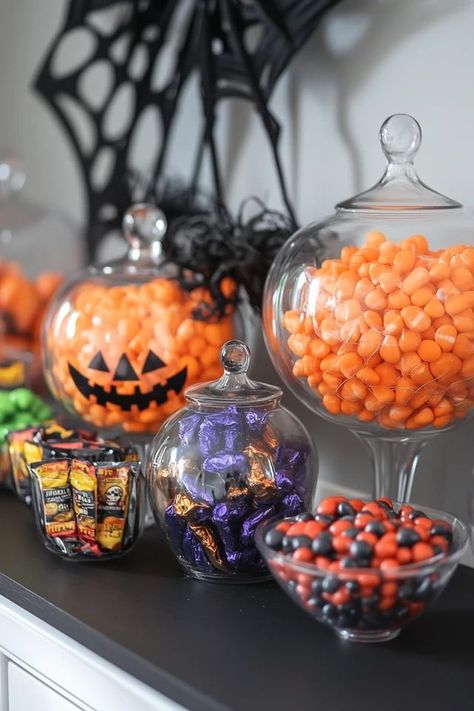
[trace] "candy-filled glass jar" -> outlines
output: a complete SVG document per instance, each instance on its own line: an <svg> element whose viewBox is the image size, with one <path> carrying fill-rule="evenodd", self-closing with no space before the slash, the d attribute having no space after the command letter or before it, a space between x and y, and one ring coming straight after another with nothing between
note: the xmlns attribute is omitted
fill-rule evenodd
<svg viewBox="0 0 474 711"><path fill-rule="evenodd" d="M220 346L234 334L239 313L231 303L222 314L217 308L208 290L192 274L193 284L190 288L176 265L166 259L162 243L167 228L163 212L151 205L133 205L124 217L123 226L129 249L124 258L106 265L93 265L67 283L54 300L48 312L43 332L42 346L45 375L52 394L65 408L103 431L125 431L138 437L155 431L164 419L181 407L184 401L183 392L186 385L215 377L220 373L219 360ZM231 280L223 280L221 288L231 300L236 288Z"/></svg>
<svg viewBox="0 0 474 711"><path fill-rule="evenodd" d="M247 375L250 357L249 349L243 342L233 340L222 348L223 376L216 381L188 388L185 394L187 405L164 424L152 443L147 466L147 481L154 514L179 562L190 575L204 580L230 582L250 582L268 577L268 571L255 546L254 533L259 523L275 515L295 515L311 503L317 476L317 458L305 429L294 416L280 405L282 393L279 388L250 380Z"/></svg>
<svg viewBox="0 0 474 711"><path fill-rule="evenodd" d="M375 459L375 495L387 495L402 501L409 497L419 453L429 438L472 415L474 400L474 222L460 204L428 188L419 179L412 162L421 142L421 128L412 117L400 114L387 118L380 131L381 145L389 163L380 182L371 189L338 205L334 216L301 229L282 247L266 283L264 321L268 350L283 380L308 407L333 422L346 426L362 439Z"/></svg>

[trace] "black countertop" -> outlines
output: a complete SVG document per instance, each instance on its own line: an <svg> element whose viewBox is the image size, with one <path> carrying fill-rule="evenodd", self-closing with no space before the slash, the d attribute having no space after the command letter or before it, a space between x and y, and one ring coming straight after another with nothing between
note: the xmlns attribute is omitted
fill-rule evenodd
<svg viewBox="0 0 474 711"><path fill-rule="evenodd" d="M400 638L386 644L360 645L343 642L293 604L277 586L271 583L245 586L208 584L186 579L154 529L149 529L128 557L105 564L78 564L64 562L44 550L34 528L32 512L3 491L0 497L0 527L10 545L3 545L0 552L0 594L7 598L160 692L191 710L285 711L296 710L354 711L375 709L421 711L468 711L474 708L474 570L460 566L446 591L428 612L401 633Z"/></svg>

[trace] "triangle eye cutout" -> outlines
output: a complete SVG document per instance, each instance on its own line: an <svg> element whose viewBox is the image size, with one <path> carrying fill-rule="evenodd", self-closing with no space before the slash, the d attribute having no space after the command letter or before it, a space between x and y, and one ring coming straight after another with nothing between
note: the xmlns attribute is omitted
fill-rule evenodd
<svg viewBox="0 0 474 711"><path fill-rule="evenodd" d="M88 368L99 371L106 372L110 372L106 364L101 352L99 351L92 359L89 364Z"/></svg>
<svg viewBox="0 0 474 711"><path fill-rule="evenodd" d="M139 379L131 364L129 360L125 354L123 354L120 359L115 372L113 379L120 381L135 381L139 380Z"/></svg>
<svg viewBox="0 0 474 711"><path fill-rule="evenodd" d="M142 374L154 371L161 368L166 367L166 365L154 352L150 350L148 354L142 370Z"/></svg>

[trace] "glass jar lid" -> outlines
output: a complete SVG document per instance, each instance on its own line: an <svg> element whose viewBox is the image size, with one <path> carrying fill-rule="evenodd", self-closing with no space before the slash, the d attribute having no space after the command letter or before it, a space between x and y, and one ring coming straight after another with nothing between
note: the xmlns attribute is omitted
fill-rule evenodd
<svg viewBox="0 0 474 711"><path fill-rule="evenodd" d="M403 211L434 210L460 208L461 204L429 188L419 178L413 162L421 144L422 134L420 124L409 114L394 114L385 120L380 129L380 139L383 151L387 159L387 167L380 181L370 189L338 204L335 209L353 211Z"/></svg>
<svg viewBox="0 0 474 711"><path fill-rule="evenodd" d="M198 406L225 407L231 403L238 406L278 405L283 393L279 387L251 380L247 374L250 363L250 350L246 344L239 340L231 340L222 345L220 358L224 371L222 377L214 381L189 387L185 392L186 401Z"/></svg>
<svg viewBox="0 0 474 711"><path fill-rule="evenodd" d="M122 225L123 235L128 244L128 250L124 256L107 264L94 265L88 269L94 273L121 275L139 275L156 274L158 268L165 260L163 248L163 242L167 229L167 222L164 214L156 205L145 203L138 203L129 207L123 218Z"/></svg>

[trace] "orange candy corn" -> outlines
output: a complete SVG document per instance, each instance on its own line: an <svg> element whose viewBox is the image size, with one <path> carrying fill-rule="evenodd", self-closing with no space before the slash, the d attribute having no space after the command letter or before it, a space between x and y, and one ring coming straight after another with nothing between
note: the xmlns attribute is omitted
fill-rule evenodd
<svg viewBox="0 0 474 711"><path fill-rule="evenodd" d="M426 237L414 235L400 243L390 242L380 231L371 231L362 247L347 246L342 249L340 259L326 259L319 268L307 269L309 285L308 294L317 294L317 299L305 296L311 303L311 309L304 300L299 307L283 314L283 325L289 334L287 344L294 358L293 373L321 395L323 405L331 414L356 417L363 422L375 420L383 427L415 429L428 426L443 427L459 417L464 417L474 403L474 248L468 245L460 245L435 252L430 251Z"/></svg>

